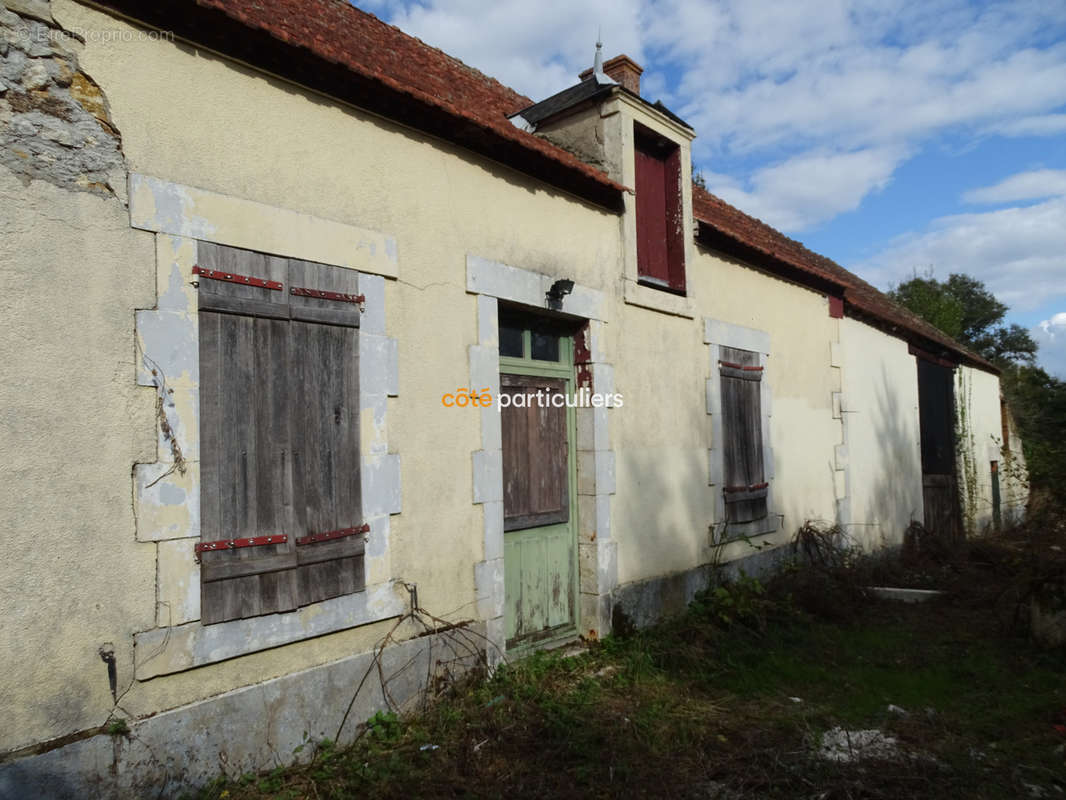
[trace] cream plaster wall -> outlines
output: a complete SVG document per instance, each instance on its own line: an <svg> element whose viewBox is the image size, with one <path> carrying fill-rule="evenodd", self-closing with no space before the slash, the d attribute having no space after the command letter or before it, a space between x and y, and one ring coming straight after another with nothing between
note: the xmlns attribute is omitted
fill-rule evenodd
<svg viewBox="0 0 1066 800"><path fill-rule="evenodd" d="M1027 498L1025 465L1018 442L1011 442L1011 457L1004 457L1000 402L1000 384L998 376L966 366L957 368L955 379L959 481L964 524L969 535L986 532L993 523L991 461L998 461L1000 469L1001 518L1004 523L1022 514Z"/></svg>
<svg viewBox="0 0 1066 800"><path fill-rule="evenodd" d="M901 543L903 534L912 520L923 521L923 509L916 363L906 343L854 319L841 319L843 394L841 404L847 427L847 467L850 491L850 534L867 548Z"/></svg>
<svg viewBox="0 0 1066 800"><path fill-rule="evenodd" d="M831 344L837 337L838 321L829 317L826 297L696 247L688 267L689 297L702 318L689 320L625 303L619 325L612 326L608 350L624 354L616 363L616 389L625 395L625 407L612 413L613 444L616 449L617 493L614 499L612 528L618 543L619 580L622 584L694 567L712 559L710 528L714 514L714 496L709 481L708 450L712 445L704 388L711 369L709 347L704 343L703 316L768 332L772 343L765 374L771 390L771 442L774 452L774 512L785 515L779 531L759 538L759 542L786 543L805 520L833 521L835 510L833 471L834 446L841 441L841 422L833 417L832 394L840 389L837 371L831 368ZM740 542L725 546L726 560L752 554L747 544Z"/></svg>
<svg viewBox="0 0 1066 800"><path fill-rule="evenodd" d="M155 287L151 271L154 236L130 229L127 212L117 199L70 191L37 181L25 185L0 167L0 269L5 285L0 306L5 332L0 368L0 523L6 555L0 562L1 651L0 688L6 719L0 731L0 750L102 723L112 705L106 667L98 651L110 642L119 665L120 690L129 681L133 631L154 624L155 545L134 543L130 475L134 461L155 457L154 396L136 386L132 335L134 308L151 304Z"/></svg>
<svg viewBox="0 0 1066 800"><path fill-rule="evenodd" d="M386 332L399 340L399 398L388 400L389 446L402 459L403 513L391 518L390 547L393 578L417 582L421 604L436 614L458 620L476 617L473 564L483 558L482 509L472 503L471 452L481 447L478 411L443 408L440 396L468 382L468 346L476 343L476 297L465 290L466 258L472 254L600 288L618 271L618 218L488 161L186 46L114 36L90 39L78 55L84 70L99 83L109 102L130 171L389 235L397 242L398 279L385 281ZM0 244L6 270L21 282L7 320L31 348L15 348L5 361L5 469L10 475L2 515L20 552L16 574L3 581L6 608L19 609L5 628L3 694L13 712L0 739L0 749L9 749L101 724L112 707L105 666L96 652L102 642L115 642L120 692L131 682L132 634L156 626L156 549L177 544L135 541L131 499L133 462L156 460L154 390L135 385L134 309L155 307L155 236L133 229L123 204L34 185L27 190L4 173L4 207L17 211ZM121 706L136 717L372 648L384 630L376 624L133 684ZM126 23L65 0L54 4L55 17L67 28L123 30Z"/></svg>

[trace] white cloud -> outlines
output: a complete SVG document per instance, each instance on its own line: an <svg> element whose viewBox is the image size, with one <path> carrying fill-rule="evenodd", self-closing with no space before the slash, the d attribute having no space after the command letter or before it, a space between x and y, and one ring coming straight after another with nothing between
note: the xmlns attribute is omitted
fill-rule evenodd
<svg viewBox="0 0 1066 800"><path fill-rule="evenodd" d="M1066 114L1046 114L1025 117L1000 123L990 126L987 132L1009 137L1026 137L1031 136L1038 137L1055 136L1066 132Z"/></svg>
<svg viewBox="0 0 1066 800"><path fill-rule="evenodd" d="M963 198L964 202L975 204L997 204L1054 197L1066 195L1066 170L1043 169L1015 174L995 185L976 189L964 193Z"/></svg>
<svg viewBox="0 0 1066 800"><path fill-rule="evenodd" d="M1052 338L1056 338L1056 336L1061 336L1066 340L1066 312L1061 312L1055 314L1047 320L1041 322L1038 326L1045 334Z"/></svg>
<svg viewBox="0 0 1066 800"><path fill-rule="evenodd" d="M1059 44L1040 49L1030 44L1042 25L1062 25L1066 18L1063 7L1048 12L1028 3L992 3L980 8L949 0L927 3L799 2L787 4L762 0L714 3L719 12L717 23L696 27L683 24L691 3L672 0L659 24L649 29L649 38L671 53L692 53L690 63L682 63L684 112L700 129L706 156L757 150L777 146L820 145L846 137L850 146L916 141L954 126L971 126L1050 111L1066 102L1066 48ZM681 37L681 46L670 47L675 37Z"/></svg>
<svg viewBox="0 0 1066 800"><path fill-rule="evenodd" d="M957 271L977 278L1014 312L1034 312L1050 303L1066 302L1066 170L1037 170L1015 174L995 185L972 190L963 194L966 202L994 204L1038 200L1043 202L982 212L947 216L933 221L924 231L914 232L896 238L876 256L852 268L874 284L886 287L931 269L940 280ZM1029 332L1039 344L1038 363L1048 371L1066 379L1066 312L1059 312L1040 323Z"/></svg>
<svg viewBox="0 0 1066 800"><path fill-rule="evenodd" d="M1032 329L1031 333L1039 345L1038 361L1043 368L1053 375L1061 379L1066 379L1066 312L1059 312Z"/></svg>
<svg viewBox="0 0 1066 800"><path fill-rule="evenodd" d="M964 272L982 281L1003 302L1016 311L1032 310L1056 297L1066 297L1066 198L1055 198L1035 205L944 217L934 221L924 232L908 234L895 240L879 254L865 262L853 266L854 270L878 286L886 286L905 280L914 272L932 268L938 277L945 279L950 272Z"/></svg>
<svg viewBox="0 0 1066 800"><path fill-rule="evenodd" d="M640 62L644 57L639 22L640 0L594 0L578 4L564 0L543 0L533 3L510 0L456 0L422 3L405 1L388 3L391 12L382 12L389 22L437 47L536 100L542 99L577 82L579 72L592 65L597 33L602 28L603 40L609 44L607 57L623 51Z"/></svg>
<svg viewBox="0 0 1066 800"><path fill-rule="evenodd" d="M707 177L709 188L724 199L773 226L793 231L805 229L845 212L858 208L864 197L885 187L905 153L896 148L872 148L848 153L823 154L809 153L757 170L750 179L750 189L746 189L729 176L713 175Z"/></svg>
<svg viewBox="0 0 1066 800"><path fill-rule="evenodd" d="M538 100L575 82L577 73L591 64L595 33L601 25L607 57L624 52L645 65L644 86L698 129L694 155L706 173L729 173L717 186L746 209L797 232L857 207L868 193L882 187L907 156L949 131L1012 136L1066 132L1066 4L1034 0L805 0L640 0L542 0L538 3L499 0L374 0L375 10L395 24Z"/></svg>

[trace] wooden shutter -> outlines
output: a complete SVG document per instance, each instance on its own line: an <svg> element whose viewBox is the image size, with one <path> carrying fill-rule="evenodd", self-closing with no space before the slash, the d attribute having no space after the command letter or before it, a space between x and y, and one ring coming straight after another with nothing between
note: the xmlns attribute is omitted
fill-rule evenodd
<svg viewBox="0 0 1066 800"><path fill-rule="evenodd" d="M565 396L566 383L564 379L502 374L501 379L501 395L510 395L511 405L501 407L504 489L504 530L513 530L566 522L569 518L568 451L565 404L559 407L538 404L536 395L539 390L543 397ZM526 395L524 407L515 406L515 397Z"/></svg>
<svg viewBox="0 0 1066 800"><path fill-rule="evenodd" d="M293 503L295 528L301 536L358 527L362 523L361 506L359 432L358 333L359 307L351 303L294 296L292 312L293 374L298 376L293 404ZM363 536L352 536L298 546L300 605L360 590L363 584ZM357 294L356 272L305 262L291 261L289 275L293 286L352 295ZM311 322L307 319L329 319L332 324Z"/></svg>
<svg viewBox="0 0 1066 800"><path fill-rule="evenodd" d="M203 552L201 576L203 624L288 610L363 588L363 536L343 535L321 541L308 541L311 535L359 528L362 523L359 468L358 305L314 293L356 294L356 272L200 243L199 267L231 277L221 281L201 274L199 293L200 320L201 540L205 542L283 535L284 543Z"/></svg>
<svg viewBox="0 0 1066 800"><path fill-rule="evenodd" d="M665 162L653 154L638 147L636 151L636 212L638 275L641 279L668 286L670 277L667 242L667 228Z"/></svg>
<svg viewBox="0 0 1066 800"><path fill-rule="evenodd" d="M682 196L680 148L676 144L638 127L635 131L635 174L638 278L643 282L680 292L685 291L684 251L686 242Z"/></svg>
<svg viewBox="0 0 1066 800"><path fill-rule="evenodd" d="M741 523L763 518L767 515L767 486L764 469L761 406L761 384L762 374L758 353L734 348L721 347L719 364L721 392L723 448L724 454L724 494L727 522Z"/></svg>

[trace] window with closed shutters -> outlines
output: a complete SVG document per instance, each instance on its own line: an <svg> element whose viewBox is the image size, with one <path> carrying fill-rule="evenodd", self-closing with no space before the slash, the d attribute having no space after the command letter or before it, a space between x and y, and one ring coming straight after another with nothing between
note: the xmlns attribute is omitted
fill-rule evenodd
<svg viewBox="0 0 1066 800"><path fill-rule="evenodd" d="M749 522L767 517L768 483L765 476L762 428L761 383L763 372L758 353L729 347L721 347L718 367L720 374L723 443L725 519L728 523Z"/></svg>
<svg viewBox="0 0 1066 800"><path fill-rule="evenodd" d="M360 314L356 271L202 243L199 244L201 542L197 549L201 559L202 622L207 624L283 611L363 589L364 532L360 487L358 341Z"/></svg>

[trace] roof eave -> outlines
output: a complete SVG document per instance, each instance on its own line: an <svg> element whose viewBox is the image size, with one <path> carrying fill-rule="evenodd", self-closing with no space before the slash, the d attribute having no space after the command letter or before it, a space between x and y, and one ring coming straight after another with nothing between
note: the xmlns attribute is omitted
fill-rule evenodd
<svg viewBox="0 0 1066 800"><path fill-rule="evenodd" d="M764 249L725 229L705 220L697 218L697 243L705 247L719 251L778 276L825 294L844 297L846 286L830 277L818 274L779 255Z"/></svg>
<svg viewBox="0 0 1066 800"><path fill-rule="evenodd" d="M444 102L425 97L380 75L369 75L320 56L307 47L287 42L261 27L251 26L215 8L206 8L188 0L158 0L148 5L132 0L93 0L95 5L153 28L172 31L174 36L273 75L474 152L614 213L624 211L624 188L586 165L568 164L564 156L549 152L551 145L545 142L542 147L521 139L532 136L517 129L502 117L499 128L450 108Z"/></svg>
<svg viewBox="0 0 1066 800"><path fill-rule="evenodd" d="M999 368L955 343L951 345L922 333L881 312L860 297L845 284L758 246L731 232L706 220L697 218L698 228L697 242L703 246L719 251L774 275L822 293L843 298L845 315L873 325L886 333L931 353L950 355L950 360L998 375L1002 373Z"/></svg>
<svg viewBox="0 0 1066 800"><path fill-rule="evenodd" d="M994 364L971 352L958 343L952 343L928 336L909 326L904 325L863 301L845 293L845 312L847 316L863 321L900 339L915 347L942 359L984 371L998 376L1002 374L1002 370ZM949 339L945 333L943 339Z"/></svg>

